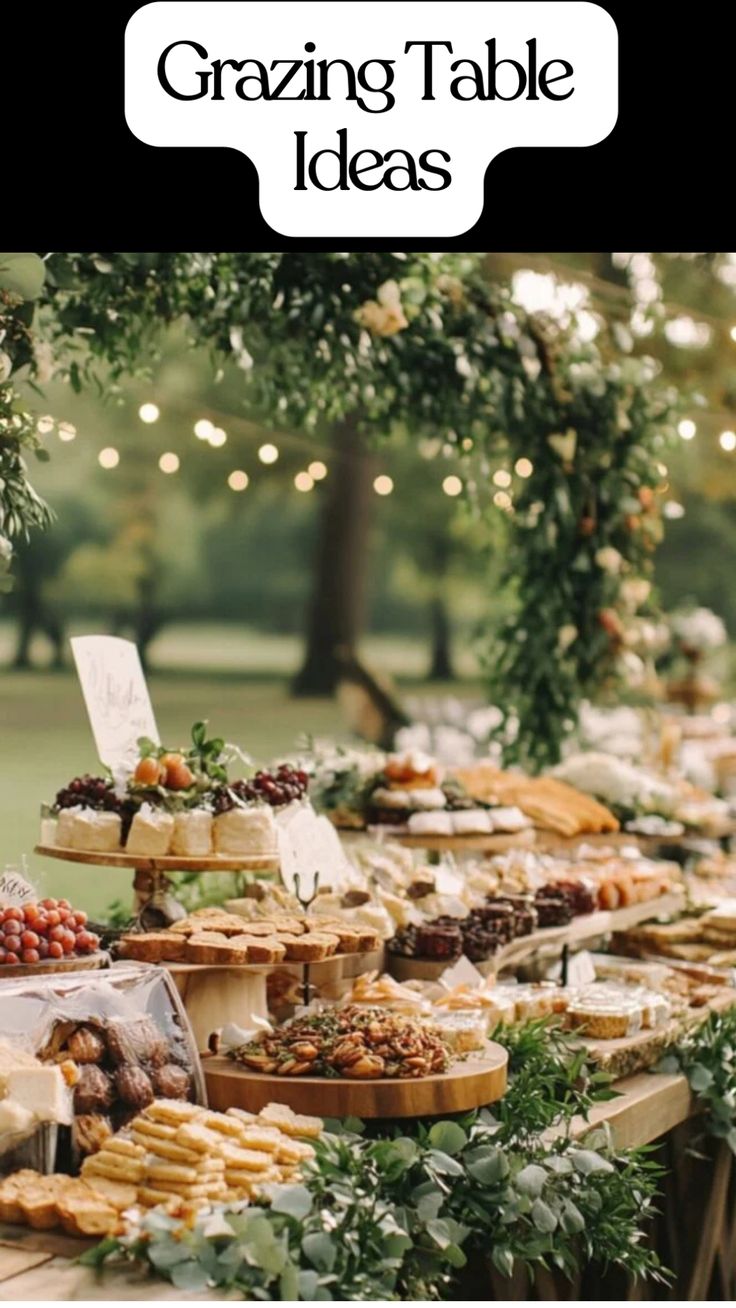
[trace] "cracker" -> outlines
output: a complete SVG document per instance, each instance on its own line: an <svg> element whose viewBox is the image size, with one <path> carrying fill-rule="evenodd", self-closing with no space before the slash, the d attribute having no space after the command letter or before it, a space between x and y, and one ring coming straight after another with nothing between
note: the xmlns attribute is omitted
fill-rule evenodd
<svg viewBox="0 0 736 1308"><path fill-rule="evenodd" d="M264 1171L271 1165L271 1158L267 1151L243 1148L225 1143L222 1147L222 1155L225 1161L225 1171L235 1168L244 1169L251 1171Z"/></svg>
<svg viewBox="0 0 736 1308"><path fill-rule="evenodd" d="M86 1158L82 1166L82 1176L86 1178L89 1174L102 1176L112 1180L135 1184L143 1179L144 1171L144 1162L140 1159L133 1159L114 1154L108 1154L104 1150Z"/></svg>
<svg viewBox="0 0 736 1308"><path fill-rule="evenodd" d="M180 1184L197 1184L197 1173L194 1168L172 1163L162 1162L149 1164L147 1168L147 1175L149 1179Z"/></svg>
<svg viewBox="0 0 736 1308"><path fill-rule="evenodd" d="M201 1107L184 1101L169 1099L157 1099L144 1110L143 1116L150 1120L170 1125L178 1125L191 1121L201 1113Z"/></svg>
<svg viewBox="0 0 736 1308"><path fill-rule="evenodd" d="M206 1154L218 1146L221 1141L221 1136L204 1126L199 1121L190 1121L183 1124L178 1130L176 1140L180 1144L195 1151L200 1154Z"/></svg>
<svg viewBox="0 0 736 1308"><path fill-rule="evenodd" d="M142 1145L132 1140L119 1136L111 1136L106 1139L104 1145L104 1153L110 1153L111 1152L125 1157L134 1158L140 1158L144 1157L146 1150Z"/></svg>
<svg viewBox="0 0 736 1308"><path fill-rule="evenodd" d="M204 1111L198 1121L198 1123L210 1130L215 1131L223 1135L238 1138L241 1133L241 1122L236 1120L235 1114L240 1114L241 1110L229 1109L227 1114L213 1111ZM255 1120L254 1115L248 1115L249 1120Z"/></svg>
<svg viewBox="0 0 736 1308"><path fill-rule="evenodd" d="M133 1131L134 1139L145 1147L151 1154L163 1160L183 1164L194 1165L198 1162L200 1155L194 1151L186 1148L170 1140L158 1140L154 1137L148 1137Z"/></svg>
<svg viewBox="0 0 736 1308"><path fill-rule="evenodd" d="M276 1154L276 1159L278 1163L297 1164L316 1155L313 1147L305 1142L298 1139L283 1137Z"/></svg>
<svg viewBox="0 0 736 1308"><path fill-rule="evenodd" d="M130 1124L132 1132L138 1135L155 1140L174 1141L178 1127L168 1124L149 1120L142 1116L138 1116Z"/></svg>
<svg viewBox="0 0 736 1308"><path fill-rule="evenodd" d="M277 1128L265 1126L257 1124L244 1124L241 1130L239 1138L242 1148L260 1150L271 1154L276 1153L284 1140L284 1136Z"/></svg>
<svg viewBox="0 0 736 1308"><path fill-rule="evenodd" d="M313 1138L319 1138L324 1128L321 1118L297 1114L288 1106L271 1102L258 1114L259 1120L262 1124L275 1127L290 1136Z"/></svg>

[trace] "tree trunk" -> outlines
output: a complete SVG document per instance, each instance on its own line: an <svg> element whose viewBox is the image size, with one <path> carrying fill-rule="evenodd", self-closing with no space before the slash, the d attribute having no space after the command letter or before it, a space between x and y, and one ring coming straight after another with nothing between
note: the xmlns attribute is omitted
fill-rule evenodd
<svg viewBox="0 0 736 1308"><path fill-rule="evenodd" d="M431 659L427 680L432 681L454 681L451 647L451 630L445 599L438 595L432 600L430 609L431 631Z"/></svg>
<svg viewBox="0 0 736 1308"><path fill-rule="evenodd" d="M305 657L292 688L294 695L331 695L334 691L342 657L353 657L363 621L367 559L367 537L370 515L373 462L358 433L355 416L351 416L335 427L316 552L312 594L308 612Z"/></svg>

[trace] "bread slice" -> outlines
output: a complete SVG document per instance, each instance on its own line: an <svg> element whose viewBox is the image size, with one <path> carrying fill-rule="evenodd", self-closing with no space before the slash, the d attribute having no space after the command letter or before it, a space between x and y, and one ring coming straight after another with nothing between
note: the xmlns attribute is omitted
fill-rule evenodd
<svg viewBox="0 0 736 1308"><path fill-rule="evenodd" d="M244 949L247 954L247 963L252 964L268 964L281 962L286 956L286 945L274 936L253 936L248 934L230 938L229 944L233 947Z"/></svg>
<svg viewBox="0 0 736 1308"><path fill-rule="evenodd" d="M337 952L339 945L339 936L323 932L311 932L302 936L281 935L281 941L286 947L286 961L304 962L320 961Z"/></svg>
<svg viewBox="0 0 736 1308"><path fill-rule="evenodd" d="M242 965L248 962L247 947L235 945L221 933L204 931L186 938L185 958L187 962L209 965Z"/></svg>
<svg viewBox="0 0 736 1308"><path fill-rule="evenodd" d="M185 936L168 931L158 932L137 932L121 937L119 951L123 958L152 963L161 961L176 962L184 961L185 955Z"/></svg>

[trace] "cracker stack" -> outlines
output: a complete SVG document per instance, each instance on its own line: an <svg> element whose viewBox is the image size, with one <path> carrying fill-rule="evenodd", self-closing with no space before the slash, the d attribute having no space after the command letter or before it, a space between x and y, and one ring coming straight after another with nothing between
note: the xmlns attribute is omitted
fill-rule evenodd
<svg viewBox="0 0 736 1308"><path fill-rule="evenodd" d="M303 1137L317 1138L323 1129L319 1118L300 1117L281 1105L270 1105L258 1116L233 1109L223 1115L183 1101L160 1099L150 1105L130 1123L125 1132L110 1138L99 1152L87 1158L81 1168L84 1179L95 1185L99 1178L136 1185L138 1202L148 1207L180 1201L195 1205L246 1200L257 1195L262 1185L272 1182L291 1182L299 1179L299 1164L314 1155L314 1149Z"/></svg>

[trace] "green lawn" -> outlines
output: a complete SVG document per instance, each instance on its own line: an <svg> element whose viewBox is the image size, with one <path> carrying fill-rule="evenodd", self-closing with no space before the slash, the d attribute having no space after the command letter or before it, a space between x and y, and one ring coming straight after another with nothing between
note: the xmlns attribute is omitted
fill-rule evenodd
<svg viewBox="0 0 736 1308"><path fill-rule="evenodd" d="M162 636L155 653L160 667L148 678L161 738L175 746L188 740L190 725L199 718L208 717L212 728L261 761L288 755L300 733L348 738L337 702L324 699L291 699L288 692L288 677L297 665L299 646L295 640L256 636L239 628L174 628ZM132 875L120 870L76 867L36 856L33 851L38 835L40 804L52 799L57 789L78 773L98 768L94 745L75 673L0 671L0 722L2 726L3 768L0 789L0 866L27 858L32 879L42 893L62 895L95 914L115 899L130 897ZM427 654L420 644L378 639L368 643L366 655L377 670L396 674L408 689L426 693L431 689L420 681ZM8 656L10 631L0 628L0 655ZM469 683L463 683L462 693L468 693Z"/></svg>

